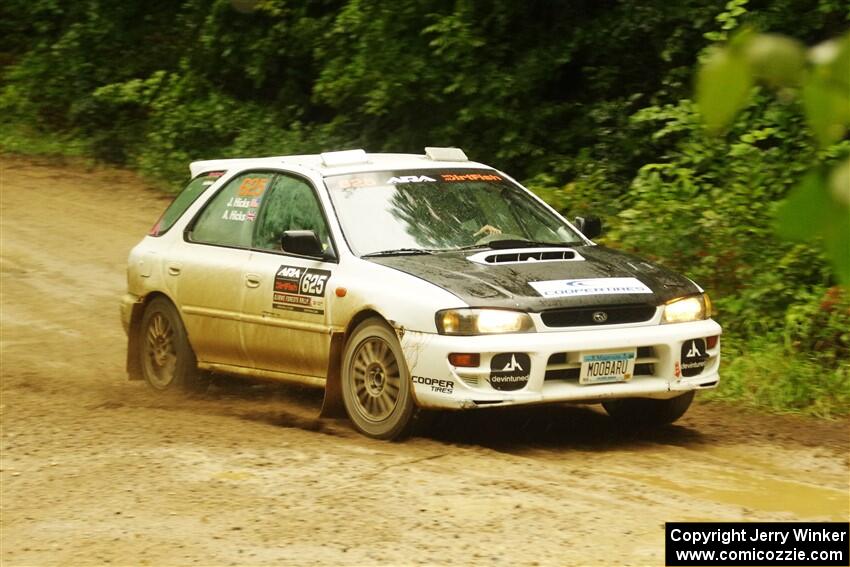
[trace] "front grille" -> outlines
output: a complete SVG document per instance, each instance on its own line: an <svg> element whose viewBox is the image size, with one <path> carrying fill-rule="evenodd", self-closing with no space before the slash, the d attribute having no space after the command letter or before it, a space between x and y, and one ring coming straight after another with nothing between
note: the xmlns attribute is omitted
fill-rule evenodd
<svg viewBox="0 0 850 567"><path fill-rule="evenodd" d="M544 324L549 327L593 326L641 322L649 320L655 315L656 307L652 305L640 304L623 305L552 309L541 312L541 317Z"/></svg>
<svg viewBox="0 0 850 567"><path fill-rule="evenodd" d="M567 368L569 369L547 370L545 376L545 380L555 380L578 381L580 376L580 368Z"/></svg>
<svg viewBox="0 0 850 567"><path fill-rule="evenodd" d="M548 360L545 375L545 381L561 380L578 383L581 369L580 352L553 353ZM643 346L637 348L634 372L634 376L653 376L655 372L655 364L658 360L654 346Z"/></svg>

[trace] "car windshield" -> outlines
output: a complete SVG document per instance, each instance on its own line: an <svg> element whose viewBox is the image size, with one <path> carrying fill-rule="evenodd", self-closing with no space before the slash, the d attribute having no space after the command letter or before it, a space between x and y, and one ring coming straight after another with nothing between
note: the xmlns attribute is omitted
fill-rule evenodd
<svg viewBox="0 0 850 567"><path fill-rule="evenodd" d="M584 243L583 239L559 218L517 186L493 170L425 170L369 172L325 177L325 181L330 193L335 210L350 247L359 256L384 252L415 253L420 250L439 251L486 246L490 243L520 241L558 245Z"/></svg>

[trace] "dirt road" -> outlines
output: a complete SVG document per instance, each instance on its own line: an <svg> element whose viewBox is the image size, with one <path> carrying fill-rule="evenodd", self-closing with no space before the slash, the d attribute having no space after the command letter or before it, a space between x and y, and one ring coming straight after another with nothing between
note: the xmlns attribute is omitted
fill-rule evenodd
<svg viewBox="0 0 850 567"><path fill-rule="evenodd" d="M698 404L676 426L645 435L616 429L592 408L550 407L531 411L485 412L444 416L428 435L397 444L368 440L354 433L345 420L316 420L321 398L319 392L275 385L215 385L207 394L190 400L155 395L142 383L126 381L124 369L125 338L118 317L118 299L123 289L126 256L168 202L130 173L1 156L2 162L2 472L1 565L140 564L144 565L317 564L663 564L663 522L691 520L846 520L848 516L848 423L757 415L720 404Z"/></svg>

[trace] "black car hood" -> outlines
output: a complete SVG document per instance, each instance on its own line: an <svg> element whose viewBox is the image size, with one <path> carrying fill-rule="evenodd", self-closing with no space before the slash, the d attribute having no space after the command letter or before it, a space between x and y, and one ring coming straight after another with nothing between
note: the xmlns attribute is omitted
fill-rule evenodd
<svg viewBox="0 0 850 567"><path fill-rule="evenodd" d="M634 304L650 304L657 305L678 297L699 293L697 286L687 278L631 255L596 245L572 247L584 260L550 261L530 261L501 264L485 264L467 259L476 252L465 251L436 253L431 255L373 257L368 260L415 276L451 292L472 307L514 308L534 312L552 308ZM570 297L544 297L528 282L583 279L593 278L635 278L649 288L652 293L609 293L598 295L582 295Z"/></svg>

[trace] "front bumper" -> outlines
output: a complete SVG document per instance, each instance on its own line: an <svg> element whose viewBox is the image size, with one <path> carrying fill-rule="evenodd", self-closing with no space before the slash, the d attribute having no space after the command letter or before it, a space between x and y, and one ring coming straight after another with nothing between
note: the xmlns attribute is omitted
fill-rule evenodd
<svg viewBox="0 0 850 567"><path fill-rule="evenodd" d="M719 381L720 341L707 351L706 365L696 376L682 377L681 362L682 344L692 339L702 339L722 334L720 326L713 320L686 323L635 327L464 337L405 331L401 341L412 378L416 400L421 407L456 409L523 404L566 402L595 402L607 399L632 397L671 398L687 391L715 387ZM625 382L581 385L578 378L580 354L592 351L614 351L637 348L635 375ZM527 383L519 389L507 391L494 388L490 381L492 357L507 353L526 353L531 361ZM480 366L476 368L462 368L451 365L448 360L449 353L480 353Z"/></svg>

